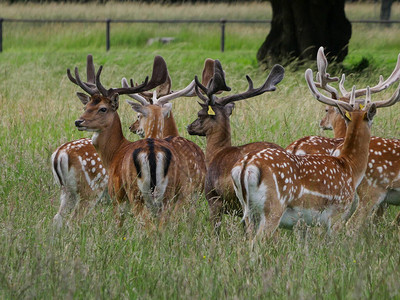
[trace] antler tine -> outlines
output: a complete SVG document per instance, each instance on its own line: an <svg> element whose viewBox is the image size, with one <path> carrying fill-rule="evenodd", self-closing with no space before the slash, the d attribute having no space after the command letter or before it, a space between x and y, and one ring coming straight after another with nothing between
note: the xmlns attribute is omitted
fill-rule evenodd
<svg viewBox="0 0 400 300"><path fill-rule="evenodd" d="M339 87L340 91L345 98L345 95L348 95L349 93L344 87L345 78L345 74L342 74L342 75L341 79L339 83Z"/></svg>
<svg viewBox="0 0 400 300"><path fill-rule="evenodd" d="M400 83L399 85L395 92L390 99L386 100L385 100L374 102L375 103L377 108L384 107L388 107L400 101Z"/></svg>
<svg viewBox="0 0 400 300"><path fill-rule="evenodd" d="M97 94L97 89L93 88L91 88L83 82L81 81L78 70L78 67L75 67L75 82L71 79L72 75L71 76L70 71L68 68L67 73L67 74L71 81L78 85L86 92L90 95L93 96L96 92Z"/></svg>
<svg viewBox="0 0 400 300"><path fill-rule="evenodd" d="M200 92L199 87L196 82L195 88L195 92L198 97L205 103L208 103L209 101L209 99Z"/></svg>
<svg viewBox="0 0 400 300"><path fill-rule="evenodd" d="M305 78L309 88L314 97L320 102L328 105L338 107L339 105L348 111L352 111L354 110L352 106L349 103L339 100L328 97L319 92L313 80L313 73L311 69L307 69L305 73Z"/></svg>
<svg viewBox="0 0 400 300"><path fill-rule="evenodd" d="M149 89L149 83L148 76L147 76L142 84L140 84L135 86L124 88L126 87L111 89L109 89L109 93L117 93L120 95L129 94L133 94L138 93L151 89L150 87Z"/></svg>
<svg viewBox="0 0 400 300"><path fill-rule="evenodd" d="M76 80L72 75L70 70L68 67L67 72L67 76L70 80L72 82L77 85L79 85Z"/></svg>
<svg viewBox="0 0 400 300"><path fill-rule="evenodd" d="M160 97L155 104L163 106L161 105L163 105L174 99L181 97L190 97L193 95L193 91L196 84L194 79L188 86L183 89L165 96Z"/></svg>
<svg viewBox="0 0 400 300"><path fill-rule="evenodd" d="M95 85L95 67L93 61L93 57L90 53L87 57L87 64L86 68L87 74L87 83L91 83L91 84Z"/></svg>
<svg viewBox="0 0 400 300"><path fill-rule="evenodd" d="M226 85L225 76L222 66L219 60L215 60L214 63L214 72L213 77L209 80L207 95L210 100L216 98L212 96L214 95L219 91L231 91L231 88Z"/></svg>
<svg viewBox="0 0 400 300"><path fill-rule="evenodd" d="M371 94L376 93L377 93L386 89L400 79L400 55L399 53L397 62L395 67L390 76L385 80L382 79L384 79L382 75L380 75L378 84L375 86L370 88L370 90ZM368 89L364 88L362 89L356 90L355 95L355 97L359 97L365 95L366 95L367 90ZM348 92L343 96L349 98L349 94Z"/></svg>
<svg viewBox="0 0 400 300"><path fill-rule="evenodd" d="M197 74L195 77L195 82L197 87L201 89L206 95L208 91L208 88L207 88L201 83L200 82L198 79ZM212 78L209 80L212 81Z"/></svg>
<svg viewBox="0 0 400 300"><path fill-rule="evenodd" d="M214 70L214 66L215 62L213 59L207 58L204 63L204 67L202 73L202 77L201 84L205 87L209 87L210 83L212 80L212 78ZM196 96L196 93L194 87L189 95L188 93L186 96L187 97L191 97ZM216 93L222 93L222 91L220 91Z"/></svg>
<svg viewBox="0 0 400 300"><path fill-rule="evenodd" d="M102 95L106 97L110 96L112 89L108 90L101 84L100 77L101 71L102 73L103 66L100 66L96 75L96 81L95 79L96 85L99 91Z"/></svg>
<svg viewBox="0 0 400 300"><path fill-rule="evenodd" d="M128 94L126 95L137 101L144 106L146 106L150 104L145 98L138 94ZM127 88L129 88L128 81L127 82L126 78L122 78L121 83L122 87ZM133 82L131 79L131 83L133 86Z"/></svg>
<svg viewBox="0 0 400 300"><path fill-rule="evenodd" d="M264 93L268 91L273 91L276 89L276 85L281 82L284 76L284 68L280 65L274 65L271 71L263 85L261 87L254 89L252 79L246 74L246 78L248 82L248 88L246 92L241 93L234 95L223 97L216 100L216 102L222 105L225 105L231 102L237 101L257 96Z"/></svg>
<svg viewBox="0 0 400 300"><path fill-rule="evenodd" d="M145 89L143 90L150 90L166 82L169 75L168 74L167 66L165 60L160 56L156 56L154 59L152 75L150 80L147 84Z"/></svg>
<svg viewBox="0 0 400 300"><path fill-rule="evenodd" d="M337 99L339 99L339 95L337 90L333 87L328 84L328 83L333 82L340 80L336 77L330 77L330 75L327 71L328 62L326 56L325 56L323 47L320 47L317 54L317 69L318 67L317 79L316 86L325 90L331 94L331 95Z"/></svg>
<svg viewBox="0 0 400 300"><path fill-rule="evenodd" d="M204 86L208 86L214 73L215 64L215 60L208 58L207 58L204 63L204 66L202 74L202 83Z"/></svg>
<svg viewBox="0 0 400 300"><path fill-rule="evenodd" d="M367 90L366 94L365 105L369 105L371 102L371 93L370 88L371 87L367 86Z"/></svg>
<svg viewBox="0 0 400 300"><path fill-rule="evenodd" d="M355 98L356 87L354 86L353 85L352 90L350 97L349 103L354 109L355 102L356 96Z"/></svg>

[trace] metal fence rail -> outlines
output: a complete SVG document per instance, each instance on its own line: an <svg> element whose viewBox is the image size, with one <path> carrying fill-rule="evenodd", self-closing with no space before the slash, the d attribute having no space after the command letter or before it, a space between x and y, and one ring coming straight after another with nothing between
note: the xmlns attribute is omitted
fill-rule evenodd
<svg viewBox="0 0 400 300"><path fill-rule="evenodd" d="M111 23L142 23L165 24L220 24L221 34L220 50L224 53L225 47L225 28L227 23L244 24L270 24L272 20L230 20L226 19L214 20L202 20L198 19L186 20L162 20L150 19L122 20L105 19L107 20L98 20L76 19L72 20L64 19L66 20L54 19L43 20L33 19L22 19L0 18L0 52L3 52L3 23L7 22L12 23L12 22L17 23L105 23L106 47L107 52L110 48L110 35ZM400 24L400 20L352 20L351 23L378 24Z"/></svg>

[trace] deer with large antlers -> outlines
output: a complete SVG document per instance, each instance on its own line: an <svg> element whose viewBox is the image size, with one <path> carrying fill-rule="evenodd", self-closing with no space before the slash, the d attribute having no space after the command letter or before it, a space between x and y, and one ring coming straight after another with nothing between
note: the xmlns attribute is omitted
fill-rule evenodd
<svg viewBox="0 0 400 300"><path fill-rule="evenodd" d="M180 173L182 183L186 186L189 193L203 190L204 186L204 179L206 170L204 153L198 145L180 136L179 135L175 121L171 111L172 105L170 101L179 97L190 97L194 95L194 90L195 82L193 81L185 88L176 92L171 92L171 80L168 75L169 79L152 94L145 93L128 95L139 103L127 101L138 114L138 119L130 128L144 138L164 138L176 151L182 162L183 168ZM202 84L207 85L212 74L214 63L212 59L206 59L204 66L202 80ZM124 78L122 82L123 87L128 87L128 81ZM130 85L133 86L133 81Z"/></svg>
<svg viewBox="0 0 400 300"><path fill-rule="evenodd" d="M222 216L222 213L227 213L240 215L241 211L241 207L235 195L230 175L231 170L236 161L240 160L245 155L254 150L269 148L281 148L277 145L266 142L259 142L238 146L232 146L231 141L230 117L234 107L234 102L257 96L269 91L274 91L278 83L283 79L284 73L284 68L276 64L271 71L264 84L258 88L253 88L253 83L249 76L246 76L249 86L247 91L242 93L218 98L215 94L219 91L231 91L225 82L225 76L219 61L215 59L214 74L207 87L201 84L195 76L197 96L205 103L200 103L201 109L198 113L198 118L187 127L188 133L192 135L206 136L206 162L207 170L205 184L205 195L209 205L211 223L214 229L219 230ZM206 94L201 94L200 89Z"/></svg>
<svg viewBox="0 0 400 300"><path fill-rule="evenodd" d="M348 123L346 134L342 150L338 157L320 154L298 156L281 149L267 149L250 153L236 164L231 172L237 196L243 205L244 218L249 230L257 236L263 232L268 238L274 233L278 226L291 228L301 219L309 225L322 224L326 225L330 230L339 228L352 215L352 207L356 189L363 178L367 167L368 161L370 133L370 127L377 108L390 106L397 102L400 97L399 89L389 100L371 103L371 94L369 86L366 90L366 99L363 105L357 104L355 100L356 91L353 87L349 102L334 99L321 94L313 80L312 70L308 69L305 74L307 83L314 97L320 102L336 107L346 119Z"/></svg>
<svg viewBox="0 0 400 300"><path fill-rule="evenodd" d="M92 143L92 140L88 138L83 138L63 144L55 150L51 157L51 164L52 170L55 180L61 188L60 201L60 206L57 213L54 217L53 222L58 228L62 226L63 220L68 216L71 211L74 211L74 216L83 214L88 207L109 196L106 188L108 183L108 175ZM95 69L92 55L87 55L87 78L86 85L96 88L95 81Z"/></svg>
<svg viewBox="0 0 400 300"><path fill-rule="evenodd" d="M109 201L109 197L107 189L108 181L108 175L98 154L92 143L92 139L87 138L77 140L65 143L56 149L51 157L51 164L54 177L61 189L60 200L60 206L58 211L54 218L54 223L58 228L62 226L63 220L68 216L71 211L74 211L73 217L83 214L86 209L104 199ZM87 74L87 81L84 83L96 89L95 78L95 68L92 55L88 55L86 68ZM161 94L170 92L165 90L171 85L169 75L167 81L156 87L156 93ZM161 59L157 59L157 65L153 65L153 69L159 70L166 69L166 63ZM149 92L143 92L144 95L153 94ZM83 93L77 92L78 97Z"/></svg>
<svg viewBox="0 0 400 300"><path fill-rule="evenodd" d="M389 139L377 137L371 137L369 148L369 156L367 168L365 176L357 190L359 197L359 207L354 216L355 220L363 221L372 210L378 208L381 215L383 207L387 204L400 206L400 140L396 139ZM307 154L318 153L331 154L338 156L343 146L343 139L346 133L346 124L345 120L337 109L329 106L326 110L326 114L320 123L321 128L334 131L334 138L310 137L306 137L294 142L285 149L294 153L300 153ZM319 87L331 94L335 98L339 98L338 90L327 84L327 81L331 82L338 81L338 78L332 77L326 73L327 65L327 61L323 52L323 48L320 48L318 54L318 66L319 72L316 78L320 77ZM376 93L386 89L391 85L400 79L400 56L399 54L395 69L389 77L384 81L381 75L378 84L370 89L372 93ZM349 101L349 93L344 86L345 77L343 75L339 85L339 89L342 95L340 99L347 102ZM366 89L355 90L355 97L365 96ZM400 223L400 213L396 218L397 225Z"/></svg>
<svg viewBox="0 0 400 300"><path fill-rule="evenodd" d="M133 205L135 213L142 213L146 216L148 211L154 215L159 215L164 209L172 204L181 191L178 172L181 168L179 159L174 149L165 141L158 139L146 139L135 142L130 142L126 140L122 132L121 123L117 111L119 104L119 95L134 94L150 90L163 83L167 80L167 72L163 65L162 57L157 56L154 63L155 67L150 81L146 80L141 84L134 87L127 87L106 89L101 83L100 78L102 65L96 73L95 88L82 82L77 68L75 68L75 79L68 68L67 73L71 81L81 87L88 94L80 94L80 99L85 106L85 110L80 119L75 121L76 127L81 130L94 132L92 141L109 175L109 181L108 186L110 195L114 200L115 210L120 227L123 223L127 204ZM162 68L156 68L159 64Z"/></svg>

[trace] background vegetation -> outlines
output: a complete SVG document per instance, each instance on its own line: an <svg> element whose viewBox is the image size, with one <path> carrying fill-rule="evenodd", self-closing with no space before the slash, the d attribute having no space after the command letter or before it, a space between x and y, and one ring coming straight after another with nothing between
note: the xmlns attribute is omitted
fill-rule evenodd
<svg viewBox="0 0 400 300"><path fill-rule="evenodd" d="M208 298L383 298L398 298L400 287L399 229L389 224L399 209L391 207L379 223L368 227L358 234L349 231L327 236L324 229L300 227L293 231L280 230L278 239L260 244L251 252L238 219L228 216L224 218L223 230L219 238L211 234L206 203L203 196L162 231L151 232L143 228L132 216L120 230L115 225L112 209L108 206L98 206L80 222L71 221L69 226L56 233L52 227L52 219L58 207L59 190L52 178L49 160L51 154L61 143L89 135L75 130L74 121L82 113L82 106L75 96L77 89L66 77L66 69L76 66L83 70L87 53L93 53L96 66L104 64L103 81L106 86L117 86L124 75L140 82L150 71L154 55L162 55L167 62L175 89L185 86L201 71L205 58L209 57L220 60L226 71L227 82L236 93L247 88L244 74L249 74L257 85L262 83L267 74L258 68L255 55L269 29L263 25L228 25L226 52L219 53L219 25L188 26L184 25L112 25L112 51L105 52L104 25L36 24L4 23L4 51L0 56L0 298ZM232 117L233 145L265 140L285 146L304 135L322 134L317 125L325 109L312 98L303 80L306 67L316 68L316 63L309 66L288 67L283 81L275 92L238 103ZM71 4L11 5L0 3L1 18L160 18L257 19L270 18L269 3L254 3L243 5L216 4L164 6L157 5L118 3L75 5ZM399 26L354 25L349 55L342 66L330 66L331 75L346 74L348 88L354 83L359 87L377 84L379 73L389 77L400 51ZM184 127L195 119L198 106L195 99L179 99L174 102L175 117L182 135L195 141L204 149L205 139L188 136ZM373 129L374 136L398 137L400 106L379 110ZM346 5L346 10L350 19L365 17L379 18L379 6L371 4ZM135 117L130 108L121 101L120 112L126 134L132 141L138 138L128 133L128 125ZM167 45L146 45L148 38L173 35L177 41ZM399 18L400 6L395 3L392 13L394 18ZM373 97L380 99L390 96L394 89ZM369 62L361 68L359 64L364 57Z"/></svg>

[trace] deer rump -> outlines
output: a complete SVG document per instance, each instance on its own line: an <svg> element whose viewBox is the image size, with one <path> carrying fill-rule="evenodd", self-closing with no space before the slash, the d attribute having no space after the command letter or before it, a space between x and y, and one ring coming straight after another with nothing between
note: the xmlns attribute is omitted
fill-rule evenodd
<svg viewBox="0 0 400 300"><path fill-rule="evenodd" d="M181 168L176 151L166 142L160 139L156 139L148 138L134 143L135 147L133 150L125 153L121 164L122 168L122 186L124 186L131 203L137 203L139 198L153 215L157 215L168 206L177 200L181 192L181 181L179 177L179 171ZM139 193L140 197L136 197Z"/></svg>

